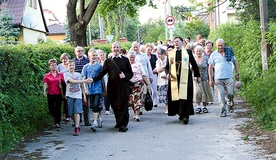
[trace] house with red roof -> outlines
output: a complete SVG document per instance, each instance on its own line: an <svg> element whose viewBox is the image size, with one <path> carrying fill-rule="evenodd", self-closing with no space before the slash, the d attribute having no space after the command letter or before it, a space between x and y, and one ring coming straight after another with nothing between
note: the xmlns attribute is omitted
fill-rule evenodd
<svg viewBox="0 0 276 160"><path fill-rule="evenodd" d="M41 41L46 41L46 34L48 31L48 29L45 21L42 7L41 0L0 0L0 15L1 13L2 7L6 7L9 11L9 13L13 18L13 22L15 27L19 27L20 29L20 34L19 39L20 43L33 44L35 44Z"/></svg>

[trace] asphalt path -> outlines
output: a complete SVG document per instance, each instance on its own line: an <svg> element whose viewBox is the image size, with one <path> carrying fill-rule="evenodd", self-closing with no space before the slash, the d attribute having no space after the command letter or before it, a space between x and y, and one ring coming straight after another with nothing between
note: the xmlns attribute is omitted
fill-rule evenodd
<svg viewBox="0 0 276 160"><path fill-rule="evenodd" d="M27 152L24 154L34 154L33 159L68 160L242 160L246 160L265 159L260 156L260 149L242 139L243 135L237 130L237 127L244 125L247 119L245 118L235 118L235 113L244 109L235 110L234 113L228 113L227 117L220 117L219 107L217 101L214 104L208 105L209 113L202 113L191 116L189 124L185 125L178 120L178 116L167 116L165 113L165 105L161 105L148 112L144 110L140 122L136 122L132 117L134 112L129 109L130 115L129 129L128 132L123 133L114 128L115 122L115 118L112 114L108 115L103 115L103 128L99 128L97 132L93 132L88 126L81 125L80 136L73 136L73 130L72 123L62 124L60 129L53 128L45 130L45 134L37 138L32 142L28 143L24 150ZM18 156L25 157L23 154Z"/></svg>

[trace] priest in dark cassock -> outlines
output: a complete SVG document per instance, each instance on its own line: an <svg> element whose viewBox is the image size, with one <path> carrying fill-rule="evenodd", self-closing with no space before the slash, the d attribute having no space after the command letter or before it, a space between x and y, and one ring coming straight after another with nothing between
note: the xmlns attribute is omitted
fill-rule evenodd
<svg viewBox="0 0 276 160"><path fill-rule="evenodd" d="M128 82L133 76L133 74L131 66L128 58L125 57L120 55L120 47L118 43L114 42L112 45L111 49L113 54L111 58L108 59L104 61L103 67L99 74L93 78L93 81L97 81L102 79L102 78L105 74L109 74L108 75L107 94L110 99L111 106L113 110L115 115L116 123L115 128L119 128L120 133L121 132L125 132L129 129L127 127L129 120L128 103L129 93L129 89Z"/></svg>
<svg viewBox="0 0 276 160"><path fill-rule="evenodd" d="M169 52L167 61L166 70L169 75L168 92L167 90L168 102L168 116L172 116L179 115L179 120L183 121L184 125L189 123L189 115L194 115L193 102L193 80L192 71L198 83L200 83L200 73L197 64L191 51L184 48L183 43L183 39L180 37L175 37L173 42L174 44L174 49Z"/></svg>

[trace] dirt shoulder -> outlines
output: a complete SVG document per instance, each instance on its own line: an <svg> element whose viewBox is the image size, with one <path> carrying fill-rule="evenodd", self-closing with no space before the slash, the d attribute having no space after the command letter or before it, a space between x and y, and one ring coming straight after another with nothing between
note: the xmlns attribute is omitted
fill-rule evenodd
<svg viewBox="0 0 276 160"><path fill-rule="evenodd" d="M236 98L238 102L235 106L238 108L246 109L246 111L242 112L236 112L236 114L235 118L249 118L249 119L246 124L238 127L237 129L242 133L243 137L244 140L254 144L255 145L260 146L260 147L263 151L262 150L263 155L261 156L270 155L272 156L267 156L267 158L274 159L276 159L275 157L276 153L276 137L275 133L270 132L262 130L255 120L254 120L252 111L246 100L240 97L238 97Z"/></svg>

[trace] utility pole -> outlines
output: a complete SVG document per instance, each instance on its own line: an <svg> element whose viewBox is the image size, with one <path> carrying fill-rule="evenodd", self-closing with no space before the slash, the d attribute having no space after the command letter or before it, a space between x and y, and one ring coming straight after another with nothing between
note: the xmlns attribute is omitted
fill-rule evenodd
<svg viewBox="0 0 276 160"><path fill-rule="evenodd" d="M140 45L140 42L141 44L140 39L139 26L137 24L137 32L138 40L137 40Z"/></svg>
<svg viewBox="0 0 276 160"><path fill-rule="evenodd" d="M166 0L164 0L163 4L164 2L164 19L166 19L167 15L167 7ZM164 23L165 25L165 35L167 41L168 38L168 28L166 23ZM165 21L164 20L164 22L165 22Z"/></svg>
<svg viewBox="0 0 276 160"><path fill-rule="evenodd" d="M262 36L261 45L262 62L262 66L263 70L264 71L268 70L268 65L267 58L269 54L268 53L268 49L266 39L266 33L268 29L267 30L268 18L268 9L267 0L259 0L260 16L261 25L260 27Z"/></svg>
<svg viewBox="0 0 276 160"><path fill-rule="evenodd" d="M99 14L98 19L99 17L99 21L100 35L100 39L105 39L105 38L104 32L102 19Z"/></svg>
<svg viewBox="0 0 276 160"><path fill-rule="evenodd" d="M92 42L91 37L91 28L90 23L89 21L88 28L88 35L89 33L88 38L88 46L91 46L92 45L91 40Z"/></svg>
<svg viewBox="0 0 276 160"><path fill-rule="evenodd" d="M171 17L172 16L171 11L171 7L170 0L166 1L168 2L168 13ZM174 39L173 38L173 29L175 28L171 27L170 30L170 40Z"/></svg>

